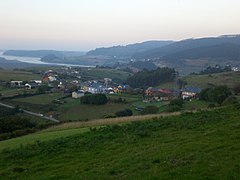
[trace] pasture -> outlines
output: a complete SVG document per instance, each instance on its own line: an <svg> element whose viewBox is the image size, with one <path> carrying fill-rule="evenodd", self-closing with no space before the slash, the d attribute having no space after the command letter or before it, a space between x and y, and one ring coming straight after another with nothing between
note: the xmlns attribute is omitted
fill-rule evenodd
<svg viewBox="0 0 240 180"><path fill-rule="evenodd" d="M18 81L26 81L30 80L41 79L41 76L37 74L34 74L30 72L22 71L5 70L0 70L0 81L9 81L13 80Z"/></svg>

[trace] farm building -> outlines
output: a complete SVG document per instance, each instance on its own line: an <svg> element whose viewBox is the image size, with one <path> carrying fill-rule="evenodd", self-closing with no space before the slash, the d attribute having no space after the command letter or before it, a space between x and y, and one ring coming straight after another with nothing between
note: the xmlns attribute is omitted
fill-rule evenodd
<svg viewBox="0 0 240 180"><path fill-rule="evenodd" d="M188 99L193 99L197 97L197 93L198 95L201 91L201 88L195 87L188 87L186 88L181 90L181 95L182 99L185 99L183 100Z"/></svg>
<svg viewBox="0 0 240 180"><path fill-rule="evenodd" d="M84 92L82 91L74 91L76 92L72 92L72 98L77 99L82 97L83 95L84 97Z"/></svg>

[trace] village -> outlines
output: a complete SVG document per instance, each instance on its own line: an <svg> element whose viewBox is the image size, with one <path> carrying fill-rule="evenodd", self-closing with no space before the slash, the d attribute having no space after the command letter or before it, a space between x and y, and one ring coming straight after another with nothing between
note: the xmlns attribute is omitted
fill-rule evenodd
<svg viewBox="0 0 240 180"><path fill-rule="evenodd" d="M43 68L9 71L2 71L2 75L9 77L8 73L17 73L10 78L3 78L0 82L1 94L0 98L2 103L13 106L21 107L19 108L36 113L41 116L54 118L60 121L82 121L112 117L116 117L119 112L131 111L131 115L135 116L145 114L160 114L166 112L185 111L189 111L201 109L205 109L213 105L209 102L201 100L199 96L202 90L207 87L216 87L211 82L219 84L228 84L232 89L236 84L238 72L232 71L213 74L194 75L190 75L185 78L177 77L170 81L157 85L137 86L133 83L134 87L129 85L127 79L136 75L125 71L108 68L98 67L94 68L84 67L85 68L64 66L56 68ZM107 100L106 103L100 105L92 104L84 104L83 98L99 94L104 95ZM232 80L228 78L230 74ZM216 67L210 70L216 70ZM219 79L217 83L215 79Z"/></svg>
<svg viewBox="0 0 240 180"><path fill-rule="evenodd" d="M71 94L71 97L75 99L79 99L87 93L94 94L119 94L123 93L131 95L132 94L136 95L137 94L143 97L142 102L149 103L163 101L169 101L175 98L181 97L183 100L187 100L196 99L198 94L201 92L201 88L197 87L184 87L180 89L166 89L155 87L148 87L147 89L137 88L132 88L128 85L123 83L119 84L112 79L107 77L102 79L90 80L84 81L79 74L79 72L71 69L71 68L64 67L58 72L52 70L48 70L44 72L41 72L42 77L41 79L26 81L17 81L13 80L9 82L11 88L21 88L26 90L41 89L41 87L45 87L46 91L43 93L52 93L61 92L65 94Z"/></svg>

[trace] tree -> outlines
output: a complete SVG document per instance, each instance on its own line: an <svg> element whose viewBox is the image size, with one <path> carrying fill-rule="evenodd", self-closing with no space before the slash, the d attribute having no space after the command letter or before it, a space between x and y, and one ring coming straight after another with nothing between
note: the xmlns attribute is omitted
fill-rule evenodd
<svg viewBox="0 0 240 180"><path fill-rule="evenodd" d="M176 76L176 73L174 69L169 68L165 67L166 68L159 68L153 71L144 70L137 73L127 79L126 83L130 85L131 87L136 88L143 87L154 86L158 85L162 83L174 81Z"/></svg>
<svg viewBox="0 0 240 180"><path fill-rule="evenodd" d="M43 85L39 87L38 86L37 93L43 94L41 93L45 93L45 92L50 90L51 88L50 87L46 85Z"/></svg>
<svg viewBox="0 0 240 180"><path fill-rule="evenodd" d="M173 99L175 100L171 100L169 105L172 106L176 106L174 105L181 107L183 106L184 102L182 99Z"/></svg>
<svg viewBox="0 0 240 180"><path fill-rule="evenodd" d="M170 102L166 109L167 112L171 112L180 111L182 109L184 102L182 99L175 99L171 101Z"/></svg>
<svg viewBox="0 0 240 180"><path fill-rule="evenodd" d="M80 102L83 104L89 104L102 105L107 103L108 101L108 100L105 94L89 94L87 95L86 95L80 98Z"/></svg>

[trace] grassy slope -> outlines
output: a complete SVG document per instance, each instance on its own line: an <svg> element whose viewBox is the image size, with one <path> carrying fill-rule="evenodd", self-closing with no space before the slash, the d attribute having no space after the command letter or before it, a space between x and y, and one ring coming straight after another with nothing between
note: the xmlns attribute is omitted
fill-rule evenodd
<svg viewBox="0 0 240 180"><path fill-rule="evenodd" d="M226 85L231 88L233 88L236 84L240 83L240 73L238 72L225 72L223 73L219 73L208 75L188 75L183 77L184 80L187 81L187 85L185 86L194 86L202 88L204 88L208 87L212 85ZM174 82L170 82L157 86L160 88L173 89L177 89L178 87L176 83Z"/></svg>
<svg viewBox="0 0 240 180"><path fill-rule="evenodd" d="M31 134L24 136L7 140L3 141L0 141L0 151L7 148L8 149L13 149L18 148L23 145L29 144L33 144L37 142L38 141L44 142L45 141L53 140L57 138L60 138L70 136L77 134L80 134L89 131L89 128L82 128L80 129L72 129L61 131L52 131L50 132L46 131L42 131L37 133Z"/></svg>
<svg viewBox="0 0 240 180"><path fill-rule="evenodd" d="M240 122L239 113L240 105L234 107L229 107L208 112L201 112L194 114L189 113L174 117L161 118L158 120L135 123L128 125L107 127L77 135L45 142L38 142L34 144L14 150L4 151L0 154L0 176L4 179L8 178L21 179L36 179L45 178L60 179L64 178L81 179L107 179L111 178L132 179L160 179L210 179L240 179L240 156L239 154L240 144L239 140L240 136Z"/></svg>

